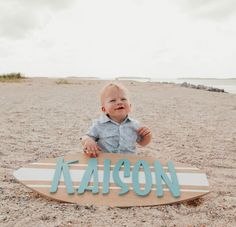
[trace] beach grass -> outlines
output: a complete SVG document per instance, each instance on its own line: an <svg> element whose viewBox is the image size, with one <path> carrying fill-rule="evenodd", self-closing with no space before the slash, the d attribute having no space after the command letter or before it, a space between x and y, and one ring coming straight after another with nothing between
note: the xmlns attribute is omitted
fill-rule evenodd
<svg viewBox="0 0 236 227"><path fill-rule="evenodd" d="M0 75L0 82L21 82L23 78L24 79L27 78L23 76L22 73L17 72L19 73L14 73L4 74Z"/></svg>
<svg viewBox="0 0 236 227"><path fill-rule="evenodd" d="M63 79L59 79L58 81L57 79L55 83L59 85L64 84L69 84L71 83L67 81L69 80Z"/></svg>

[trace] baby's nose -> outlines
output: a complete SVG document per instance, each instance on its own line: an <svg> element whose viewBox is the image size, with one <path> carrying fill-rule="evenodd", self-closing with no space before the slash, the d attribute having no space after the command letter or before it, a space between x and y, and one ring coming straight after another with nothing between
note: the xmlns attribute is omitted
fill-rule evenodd
<svg viewBox="0 0 236 227"><path fill-rule="evenodd" d="M118 100L117 103L119 105L121 105L122 104L122 100Z"/></svg>

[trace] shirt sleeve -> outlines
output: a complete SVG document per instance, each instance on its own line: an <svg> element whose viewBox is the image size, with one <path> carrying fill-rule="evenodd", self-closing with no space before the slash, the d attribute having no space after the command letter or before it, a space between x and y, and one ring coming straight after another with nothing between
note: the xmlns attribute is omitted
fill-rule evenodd
<svg viewBox="0 0 236 227"><path fill-rule="evenodd" d="M98 134L99 130L99 127L98 122L99 121L95 120L92 125L88 130L86 133L86 135L90 137L96 141L97 141L99 137L99 132Z"/></svg>

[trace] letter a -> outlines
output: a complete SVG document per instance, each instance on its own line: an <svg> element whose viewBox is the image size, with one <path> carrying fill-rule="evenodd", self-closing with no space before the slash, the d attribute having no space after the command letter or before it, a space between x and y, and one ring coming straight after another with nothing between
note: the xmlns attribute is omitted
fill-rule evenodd
<svg viewBox="0 0 236 227"><path fill-rule="evenodd" d="M78 189L78 194L82 194L86 191L84 190L88 190L92 191L93 194L95 194L99 192L98 185L98 174L97 163L97 159L95 158L91 158L89 161L87 168L84 174L82 179L81 184ZM93 176L93 186L89 186L89 184L92 174Z"/></svg>

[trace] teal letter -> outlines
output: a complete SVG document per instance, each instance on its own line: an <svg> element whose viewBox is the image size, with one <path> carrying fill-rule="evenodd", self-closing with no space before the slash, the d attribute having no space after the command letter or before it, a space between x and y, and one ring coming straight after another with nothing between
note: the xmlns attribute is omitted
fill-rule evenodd
<svg viewBox="0 0 236 227"><path fill-rule="evenodd" d="M98 174L97 163L97 159L95 158L91 158L89 161L87 168L83 176L80 187L78 189L78 194L82 194L86 191L84 190L88 190L92 191L93 194L95 194L99 192L98 185ZM93 186L89 186L89 184L92 174L93 176Z"/></svg>
<svg viewBox="0 0 236 227"><path fill-rule="evenodd" d="M168 168L171 176L172 182L171 181L168 177L167 175L164 171L160 162L159 161L155 161L154 163L156 180L157 194L158 198L159 197L163 196L162 179L165 182L170 190L170 191L175 198L177 198L180 196L180 192L179 185L175 169L174 170L174 166L172 162L168 162Z"/></svg>
<svg viewBox="0 0 236 227"><path fill-rule="evenodd" d="M124 165L124 177L129 177L130 175L130 161L126 159L122 159L118 161L114 168L113 173L113 177L114 181L117 185L121 187L121 192L120 190L119 195L123 195L129 191L129 186L128 186L122 182L119 176L119 171L122 165Z"/></svg>
<svg viewBox="0 0 236 227"><path fill-rule="evenodd" d="M104 166L103 181L103 189L102 194L108 194L109 192L110 176L110 161L109 159L105 159L104 162Z"/></svg>
<svg viewBox="0 0 236 227"><path fill-rule="evenodd" d="M149 194L151 190L152 186L152 178L150 168L148 162L144 160L140 160L138 161L137 161L133 169L132 176L133 187L136 194L140 196L145 196ZM139 180L139 170L142 165L143 167L143 168L145 176L146 181L145 184L145 189L143 190L140 189Z"/></svg>
<svg viewBox="0 0 236 227"><path fill-rule="evenodd" d="M57 163L56 168L50 190L50 193L54 193L57 191L59 182L61 177L61 173L63 170L64 180L64 181L66 185L67 193L69 194L73 194L74 192L73 186L70 174L68 165L71 164L79 162L77 161L79 160L69 161L65 163L63 157L57 159Z"/></svg>

